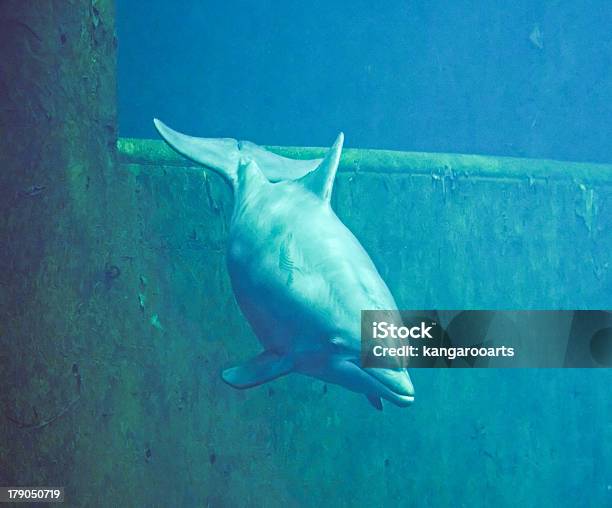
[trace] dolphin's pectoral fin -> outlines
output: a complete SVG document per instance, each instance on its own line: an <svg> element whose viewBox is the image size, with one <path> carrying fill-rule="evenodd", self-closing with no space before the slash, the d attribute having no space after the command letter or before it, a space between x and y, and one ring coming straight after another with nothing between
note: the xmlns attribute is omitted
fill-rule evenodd
<svg viewBox="0 0 612 508"><path fill-rule="evenodd" d="M269 351L265 351L241 365L225 369L222 373L222 378L226 383L235 388L243 389L257 386L287 374L291 372L293 368L293 362L286 356Z"/></svg>
<svg viewBox="0 0 612 508"><path fill-rule="evenodd" d="M380 411L384 410L383 409L382 401L379 396L367 395L366 396L368 400L374 408Z"/></svg>

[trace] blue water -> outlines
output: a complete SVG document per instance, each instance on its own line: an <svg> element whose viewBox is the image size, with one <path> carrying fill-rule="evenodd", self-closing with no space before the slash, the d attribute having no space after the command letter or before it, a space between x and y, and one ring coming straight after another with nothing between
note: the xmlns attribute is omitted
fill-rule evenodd
<svg viewBox="0 0 612 508"><path fill-rule="evenodd" d="M120 135L132 137L156 137L151 121L156 116L184 132L211 137L232 137L269 145L328 146L339 130L345 131L348 147L485 154L581 161L612 162L612 9L607 1L447 1L329 2L267 1L181 2L128 0L118 2ZM268 422L272 435L292 436L290 450L269 443L277 472L255 471L241 479L246 493L251 483L270 485L270 498L253 501L256 505L310 506L309 495L319 499L323 490L331 506L612 506L612 400L610 371L562 370L522 371L419 371L412 374L419 402L408 410L391 409L375 416L361 398L348 394L339 409L345 431L328 435L329 419L319 428L302 429L301 423L310 403L277 396L269 400L278 407L278 419ZM561 300L578 309L584 305L580 293L567 286L559 290ZM334 448L339 440L346 445L325 467L311 457ZM244 414L233 405L249 399L248 392L224 403L229 414ZM253 436L236 433L235 440L251 453ZM602 307L612 308L612 296L599 292L597 302ZM610 230L607 202L601 202L602 226ZM292 498L274 497L278 492L292 492ZM374 500L367 496L369 489L381 494ZM321 450L312 451L313 435ZM517 301L508 292L507 306ZM544 296L538 306L551 306ZM573 253L559 252L561 260Z"/></svg>
<svg viewBox="0 0 612 508"><path fill-rule="evenodd" d="M141 2L126 0L118 3L120 133L125 136L154 137L150 117L157 116L182 129L208 136L230 136L266 144L327 146L341 129L347 134L347 146L430 151L479 153L588 161L612 161L610 130L612 123L612 37L612 10L606 0L564 1L492 1L446 0L386 1L383 6L364 1L274 1L174 2L150 0L144 9Z"/></svg>

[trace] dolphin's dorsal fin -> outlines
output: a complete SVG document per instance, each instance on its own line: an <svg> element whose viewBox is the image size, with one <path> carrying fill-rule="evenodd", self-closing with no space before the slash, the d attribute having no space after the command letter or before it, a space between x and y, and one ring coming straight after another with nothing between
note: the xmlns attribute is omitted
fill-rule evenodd
<svg viewBox="0 0 612 508"><path fill-rule="evenodd" d="M287 158L276 154L248 141L240 141L230 138L201 138L186 135L172 129L159 120L154 118L155 126L162 138L177 152L191 160L215 171L235 185L237 177L238 168L241 158L245 158L255 161L267 179L272 182L277 182L283 180L295 180L307 174L317 168L323 159L298 160Z"/></svg>
<svg viewBox="0 0 612 508"><path fill-rule="evenodd" d="M332 146L328 151L325 157L315 170L300 178L298 181L309 190L321 198L325 202L329 202L331 198L332 189L340 159L344 138L342 131Z"/></svg>
<svg viewBox="0 0 612 508"><path fill-rule="evenodd" d="M264 351L255 357L238 366L233 367L226 369L222 372L222 378L226 383L235 388L243 389L253 387L267 382L289 373L293 370L293 362L286 356L269 351Z"/></svg>

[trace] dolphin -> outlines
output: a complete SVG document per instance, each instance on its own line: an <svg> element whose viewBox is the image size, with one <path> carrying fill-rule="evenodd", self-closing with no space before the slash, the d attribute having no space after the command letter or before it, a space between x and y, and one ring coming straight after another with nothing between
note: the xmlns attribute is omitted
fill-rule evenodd
<svg viewBox="0 0 612 508"><path fill-rule="evenodd" d="M364 368L360 367L361 309L397 311L394 298L363 247L332 210L330 199L344 139L341 132L323 159L295 160L277 155L252 143L227 138L215 139L192 137L173 130L155 118L155 127L163 139L177 152L197 163L216 172L228 181L233 190L234 204L229 230L227 265L236 301L263 347L261 353L239 365L222 370L222 379L233 388L243 389L257 386L293 372L313 377L364 394L375 408L382 410L382 398L402 408L414 402L414 388L406 368Z"/></svg>

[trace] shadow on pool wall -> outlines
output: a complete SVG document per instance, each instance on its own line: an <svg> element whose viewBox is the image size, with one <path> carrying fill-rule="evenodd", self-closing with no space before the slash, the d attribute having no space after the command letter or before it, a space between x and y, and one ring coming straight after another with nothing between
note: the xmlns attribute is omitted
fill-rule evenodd
<svg viewBox="0 0 612 508"><path fill-rule="evenodd" d="M69 505L186 506L531 506L536 499L546 506L606 505L612 502L611 370L414 370L417 398L413 407L375 412L361 396L297 375L248 391L235 391L221 382L219 369L259 349L231 294L224 258L231 197L222 180L176 156L159 141L120 139L116 145L114 5L109 1L47 4L11 1L0 5L2 79L3 136L0 140L1 228L7 243L0 256L0 485L64 485ZM487 157L346 150L333 197L333 207L369 251L402 308L609 308L612 283L610 275L612 170L610 166ZM306 156L317 149L276 148L285 155Z"/></svg>

